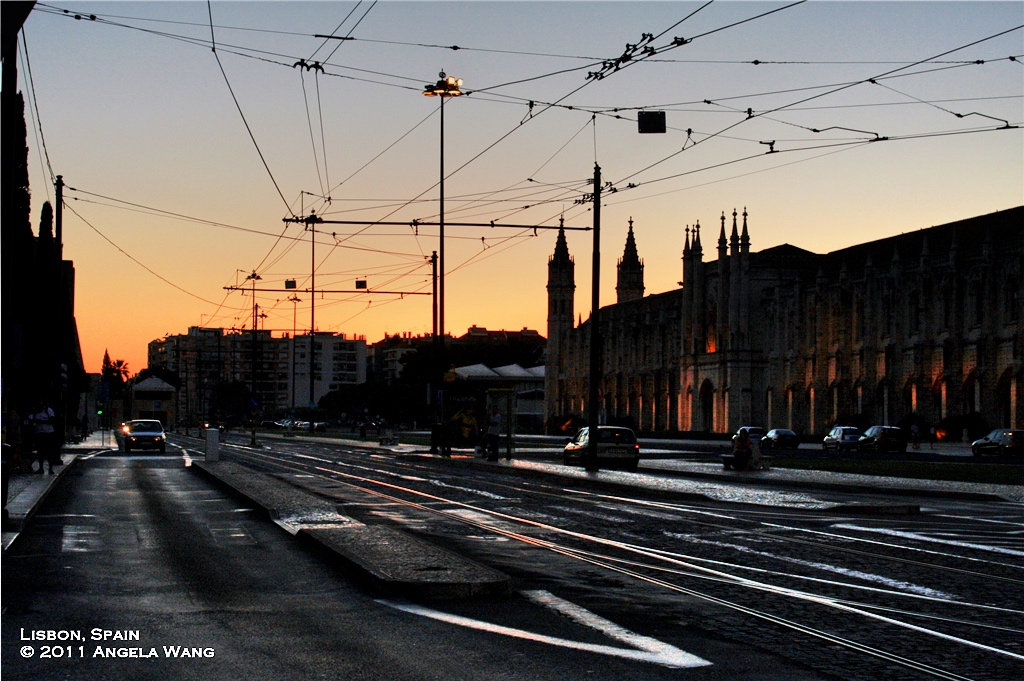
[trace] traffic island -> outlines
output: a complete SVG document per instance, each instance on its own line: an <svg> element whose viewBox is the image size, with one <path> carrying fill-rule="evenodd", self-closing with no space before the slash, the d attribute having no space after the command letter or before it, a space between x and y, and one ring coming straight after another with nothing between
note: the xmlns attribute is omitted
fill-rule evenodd
<svg viewBox="0 0 1024 681"><path fill-rule="evenodd" d="M366 525L340 513L334 503L298 488L280 479L233 462L206 462L193 460L190 467L208 476L260 508L277 524L317 551L324 553L348 572L384 595L420 600L457 600L503 596L511 591L511 579L505 574L389 526L381 525Z"/></svg>
<svg viewBox="0 0 1024 681"><path fill-rule="evenodd" d="M502 596L511 592L511 578L505 574L446 550L391 527L379 525L355 525L350 527L303 528L299 533L300 538L313 542L334 554L342 564L355 570L374 588L389 595L418 600L461 600Z"/></svg>

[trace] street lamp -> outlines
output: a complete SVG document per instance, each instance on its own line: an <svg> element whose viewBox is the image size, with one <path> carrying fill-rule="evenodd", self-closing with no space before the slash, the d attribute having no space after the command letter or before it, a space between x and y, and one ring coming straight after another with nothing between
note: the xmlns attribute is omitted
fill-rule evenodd
<svg viewBox="0 0 1024 681"><path fill-rule="evenodd" d="M445 291L444 282L445 265L444 252L444 122L444 103L447 98L460 96L464 93L460 89L464 80L450 76L441 71L439 75L440 79L433 85L424 85L424 96L441 98L440 111L440 171L439 194L439 261L438 265L439 289L438 315L437 324L442 345L445 333L444 318L444 295Z"/></svg>
<svg viewBox="0 0 1024 681"><path fill-rule="evenodd" d="M439 256L437 274L438 291L436 316L434 320L435 336L435 350L440 350L441 358L445 356L444 349L445 328L444 321L444 274L445 270L444 249L444 146L444 103L447 98L461 96L462 79L448 76L442 70L439 74L440 79L433 85L428 84L424 86L424 96L441 98L440 107L440 157L439 206ZM444 412L443 397L439 397L439 422L436 426L436 435L431 438L431 451L435 453L439 450L443 456L448 452L444 424ZM446 369L442 358L439 375ZM438 395L443 396L442 390L438 390Z"/></svg>

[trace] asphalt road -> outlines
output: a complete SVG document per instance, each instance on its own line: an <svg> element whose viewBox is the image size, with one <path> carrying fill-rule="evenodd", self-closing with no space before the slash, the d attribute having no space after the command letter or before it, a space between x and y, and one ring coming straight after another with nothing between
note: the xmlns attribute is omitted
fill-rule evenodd
<svg viewBox="0 0 1024 681"><path fill-rule="evenodd" d="M688 651L645 634L633 633L526 578L514 595L499 601L424 606L380 598L357 585L322 558L300 547L290 535L185 467L181 458L112 454L81 461L36 516L33 525L4 557L2 647L4 680L25 679L302 679L386 680L407 679L620 679L721 678L726 667L709 664L700 654L731 658L729 679L761 679L765 669L778 671L776 678L826 679L759 650L719 640L700 631L681 637L668 620L663 625L670 640L699 648L699 652ZM629 625L645 624L633 617Z"/></svg>

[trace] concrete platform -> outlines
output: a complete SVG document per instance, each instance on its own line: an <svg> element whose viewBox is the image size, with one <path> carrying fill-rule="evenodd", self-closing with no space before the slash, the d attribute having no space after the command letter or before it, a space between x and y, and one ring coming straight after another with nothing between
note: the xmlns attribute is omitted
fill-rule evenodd
<svg viewBox="0 0 1024 681"><path fill-rule="evenodd" d="M264 510L270 518L301 540L334 560L357 578L386 595L421 600L450 600L500 596L511 592L511 578L500 572L441 548L390 526L363 524L339 513L335 504L300 489L269 474L262 473L233 462L192 460L190 467L222 484Z"/></svg>

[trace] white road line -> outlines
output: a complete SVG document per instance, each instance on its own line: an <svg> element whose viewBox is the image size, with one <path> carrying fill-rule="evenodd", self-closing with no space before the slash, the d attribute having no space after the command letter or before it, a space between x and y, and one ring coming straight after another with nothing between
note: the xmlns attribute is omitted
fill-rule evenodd
<svg viewBox="0 0 1024 681"><path fill-rule="evenodd" d="M580 651L657 664L672 668L688 668L710 666L711 662L654 639L631 632L580 607L542 591L524 592L532 600L557 610L581 624L596 629L616 640L636 647L632 649L580 642L535 633L450 614L413 604L381 599L378 603L409 613L456 625L502 635Z"/></svg>
<svg viewBox="0 0 1024 681"><path fill-rule="evenodd" d="M99 531L94 526L71 525L66 525L62 527L62 535L61 552L85 552L97 550L100 546Z"/></svg>
<svg viewBox="0 0 1024 681"><path fill-rule="evenodd" d="M835 528L874 533L914 540L948 545L1024 557L1024 552L1016 550L961 541L945 540L919 533L894 530L883 528L874 528L844 523L831 526Z"/></svg>

